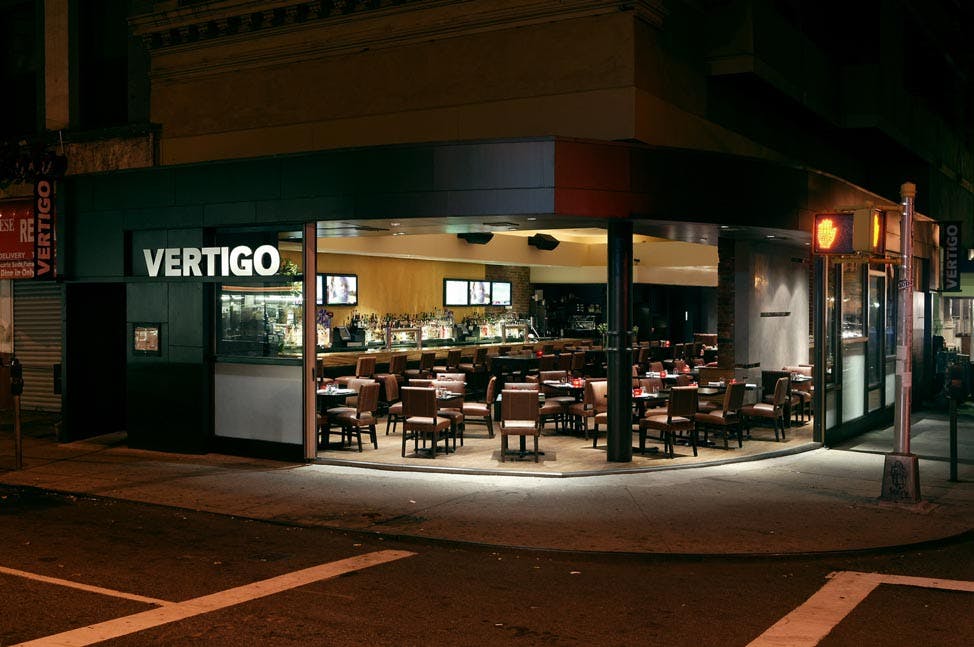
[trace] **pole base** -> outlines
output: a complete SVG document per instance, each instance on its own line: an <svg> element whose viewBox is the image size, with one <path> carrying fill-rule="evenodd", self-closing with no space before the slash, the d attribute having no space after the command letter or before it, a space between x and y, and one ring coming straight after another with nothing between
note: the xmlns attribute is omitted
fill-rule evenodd
<svg viewBox="0 0 974 647"><path fill-rule="evenodd" d="M885 456L885 460L881 499L887 501L901 503L920 503L920 484L917 455L909 454L902 454L890 453Z"/></svg>

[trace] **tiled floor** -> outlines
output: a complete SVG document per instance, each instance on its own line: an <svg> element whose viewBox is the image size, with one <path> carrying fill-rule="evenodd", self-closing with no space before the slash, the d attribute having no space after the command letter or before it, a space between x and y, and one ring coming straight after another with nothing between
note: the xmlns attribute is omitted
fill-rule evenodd
<svg viewBox="0 0 974 647"><path fill-rule="evenodd" d="M738 448L735 439L731 439L728 450L723 449L723 439L717 437L715 446L699 447L697 458L689 446L677 445L675 459L664 458L661 444L658 440L647 440L647 450L657 447L659 452L640 455L638 451L638 433L633 434L633 456L631 462L607 462L605 432L603 428L597 446L593 450L591 438L569 435L555 435L550 425L540 439L539 448L544 454L536 464L531 455L519 460L500 461L501 440L495 423L495 438L488 438L484 424L472 423L467 425L464 446L449 454L438 452L434 460L426 454L414 455L412 440L407 443L405 459L401 456L402 440L400 433L385 435L385 419L380 419L377 437L379 449L375 449L363 435L363 451L359 453L356 446L345 448L339 446L337 434L333 434L330 449L319 451L318 458L321 463L362 464L390 469L423 470L524 474L543 476L581 475L621 470L636 471L690 466L794 451L813 446L811 422L786 428L787 439L776 442L771 426L754 426L751 431L751 439L745 439L743 448ZM510 438L511 448L517 448L518 438ZM528 438L527 447L532 448L532 441Z"/></svg>

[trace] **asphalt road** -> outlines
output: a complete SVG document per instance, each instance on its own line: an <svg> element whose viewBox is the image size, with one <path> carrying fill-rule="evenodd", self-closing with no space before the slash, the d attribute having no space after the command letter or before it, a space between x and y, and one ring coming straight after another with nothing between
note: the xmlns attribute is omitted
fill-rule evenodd
<svg viewBox="0 0 974 647"><path fill-rule="evenodd" d="M923 579L880 583L847 613L839 614L822 641L783 644L945 646L974 644L974 592L944 589L943 581L974 583L974 539L901 552L806 557L681 559L522 551L404 540L281 525L153 506L0 489L0 647L36 640L35 644L176 645L602 645L743 646L760 639L786 615L807 610L806 601L829 584L833 573L882 573ZM816 607L814 618L828 616Z"/></svg>

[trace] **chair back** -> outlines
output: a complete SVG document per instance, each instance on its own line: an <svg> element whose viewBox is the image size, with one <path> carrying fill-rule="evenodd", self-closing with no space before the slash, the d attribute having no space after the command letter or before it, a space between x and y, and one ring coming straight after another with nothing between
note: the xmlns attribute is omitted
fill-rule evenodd
<svg viewBox="0 0 974 647"><path fill-rule="evenodd" d="M408 356L404 352L391 356L389 363L389 368L388 372L393 375L402 375L406 369Z"/></svg>
<svg viewBox="0 0 974 647"><path fill-rule="evenodd" d="M557 357L552 354L543 354L538 361L538 367L539 371L548 371L552 370L556 367Z"/></svg>
<svg viewBox="0 0 974 647"><path fill-rule="evenodd" d="M436 392L434 388L420 388L419 387L404 387L401 391L403 406L403 414L404 418L416 417L429 418L435 418L437 409L436 398Z"/></svg>
<svg viewBox="0 0 974 647"><path fill-rule="evenodd" d="M786 376L778 378L774 388L772 404L776 408L783 406L786 402L788 397L790 377Z"/></svg>
<svg viewBox="0 0 974 647"><path fill-rule="evenodd" d="M466 374L462 373L436 373L435 378L438 381L453 381L464 382L466 379Z"/></svg>
<svg viewBox="0 0 974 647"><path fill-rule="evenodd" d="M673 362L673 368L674 372L681 372L687 365L685 360L681 359L675 359Z"/></svg>
<svg viewBox="0 0 974 647"><path fill-rule="evenodd" d="M356 408L358 414L369 413L374 413L377 408L380 386L379 382L370 382L372 383L362 385L359 391Z"/></svg>
<svg viewBox="0 0 974 647"><path fill-rule="evenodd" d="M663 388L662 379L660 378L639 378L638 382L635 386L641 387L646 393L657 393Z"/></svg>
<svg viewBox="0 0 974 647"><path fill-rule="evenodd" d="M555 368L558 370L569 372L571 371L572 361L572 354L563 350L557 357Z"/></svg>
<svg viewBox="0 0 974 647"><path fill-rule="evenodd" d="M536 392L540 390L540 384L537 382L507 382L504 386L504 390L534 391Z"/></svg>
<svg viewBox="0 0 974 647"><path fill-rule="evenodd" d="M761 370L761 377L762 389L761 394L763 399L764 396L770 396L774 394L777 382L781 377L790 377L790 373L786 371Z"/></svg>
<svg viewBox="0 0 974 647"><path fill-rule="evenodd" d="M697 411L698 397L698 390L696 386L677 386L670 389L670 396L667 409L668 418L679 417L692 418Z"/></svg>
<svg viewBox="0 0 974 647"><path fill-rule="evenodd" d="M496 376L492 376L489 380L486 388L485 395L485 401L488 405L492 405L494 401L495 397L496 388L497 380Z"/></svg>
<svg viewBox="0 0 974 647"><path fill-rule="evenodd" d="M607 396L608 380L589 380L586 384L587 392L591 384L591 394L592 398L591 402L593 410L597 413L607 412Z"/></svg>
<svg viewBox="0 0 974 647"><path fill-rule="evenodd" d="M567 379L568 375L567 371L563 370L549 370L547 371L540 371L538 376L539 382L552 381L559 381L563 379Z"/></svg>
<svg viewBox="0 0 974 647"><path fill-rule="evenodd" d="M464 382L452 380L433 380L430 386L436 389L442 389L459 396L461 403L467 386ZM453 405L451 401L451 408Z"/></svg>
<svg viewBox="0 0 974 647"><path fill-rule="evenodd" d="M473 358L472 363L474 367L481 367L486 365L487 357L487 347L480 347L475 350Z"/></svg>
<svg viewBox="0 0 974 647"><path fill-rule="evenodd" d="M374 383L378 384L373 378L354 378L349 381L347 387L356 392L356 395L351 395L346 398L345 401L346 406L357 406L358 400L358 394L363 386Z"/></svg>
<svg viewBox="0 0 974 647"><path fill-rule="evenodd" d="M649 350L650 350L648 346L640 346L638 352L636 363L642 366L646 366L649 360Z"/></svg>
<svg viewBox="0 0 974 647"><path fill-rule="evenodd" d="M584 371L585 365L585 351L576 351L572 353L571 370L573 374L580 376Z"/></svg>
<svg viewBox="0 0 974 647"><path fill-rule="evenodd" d="M435 363L435 359L436 355L435 352L424 352L420 354L419 367L420 371L428 372L431 371Z"/></svg>
<svg viewBox="0 0 974 647"><path fill-rule="evenodd" d="M716 382L723 379L728 382L735 377L735 369L731 368L723 368L702 366L698 370L699 381L701 385L706 386L708 382Z"/></svg>
<svg viewBox="0 0 974 647"><path fill-rule="evenodd" d="M399 397L399 382L394 374L387 374L380 378L385 387L385 394L386 402L391 403L398 401Z"/></svg>
<svg viewBox="0 0 974 647"><path fill-rule="evenodd" d="M651 361L649 364L649 372L664 373L664 366L662 361Z"/></svg>
<svg viewBox="0 0 974 647"><path fill-rule="evenodd" d="M501 418L502 424L507 421L532 421L537 425L540 410L538 398L534 393L528 390L515 390L505 388L502 392Z"/></svg>
<svg viewBox="0 0 974 647"><path fill-rule="evenodd" d="M412 387L421 388L430 388L435 380L431 378L410 378L408 381L408 386Z"/></svg>
<svg viewBox="0 0 974 647"><path fill-rule="evenodd" d="M376 360L375 356L359 356L356 362L355 376L361 378L372 377L375 372Z"/></svg>
<svg viewBox="0 0 974 647"><path fill-rule="evenodd" d="M723 405L723 409L725 416L732 413L735 414L739 411L743 404L746 386L745 382L736 382L728 385L725 394Z"/></svg>
<svg viewBox="0 0 974 647"><path fill-rule="evenodd" d="M676 378L676 386L683 387L689 386L693 384L693 378L689 375L683 374L679 374Z"/></svg>
<svg viewBox="0 0 974 647"><path fill-rule="evenodd" d="M511 349L511 347L506 345L502 346L498 346L498 355L501 356L505 356L509 354Z"/></svg>

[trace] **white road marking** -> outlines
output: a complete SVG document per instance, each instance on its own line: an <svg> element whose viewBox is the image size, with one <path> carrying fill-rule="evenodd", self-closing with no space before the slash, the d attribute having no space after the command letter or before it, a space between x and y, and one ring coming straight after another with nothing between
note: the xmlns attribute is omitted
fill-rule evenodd
<svg viewBox="0 0 974 647"><path fill-rule="evenodd" d="M100 587L85 584L63 579L50 577L0 566L0 573L56 585L78 589L99 594L121 598L162 606L172 603L167 601Z"/></svg>
<svg viewBox="0 0 974 647"><path fill-rule="evenodd" d="M838 572L830 574L828 582L803 604L784 617L748 645L748 647L812 647L816 645L880 584L891 584L969 592L974 593L974 582L856 572Z"/></svg>
<svg viewBox="0 0 974 647"><path fill-rule="evenodd" d="M324 564L178 603L167 603L162 607L19 644L12 647L77 647L89 645L235 605L354 571L412 556L414 552L385 550Z"/></svg>

